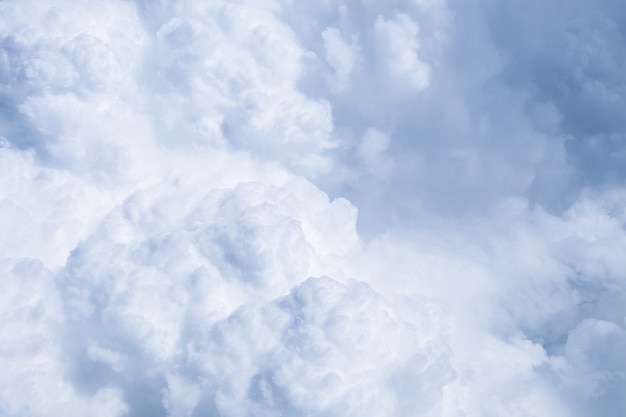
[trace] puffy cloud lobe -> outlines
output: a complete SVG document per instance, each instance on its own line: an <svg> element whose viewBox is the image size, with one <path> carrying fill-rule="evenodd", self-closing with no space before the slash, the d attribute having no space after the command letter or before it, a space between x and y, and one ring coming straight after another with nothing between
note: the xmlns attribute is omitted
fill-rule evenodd
<svg viewBox="0 0 626 417"><path fill-rule="evenodd" d="M28 9L16 6L13 2L3 3L3 74L4 88L12 87L14 92L24 91L34 93L43 88L57 92L78 90L82 93L101 92L120 86L116 84L137 65L137 49L142 46L143 40L139 21L130 4L122 2L95 3L90 7L80 4L68 9L65 2L57 1L53 3L42 4L31 2Z"/></svg>
<svg viewBox="0 0 626 417"><path fill-rule="evenodd" d="M435 349L414 350L426 341L408 325L394 320L389 309L366 284L355 282L342 284L327 278L309 279L291 291L290 295L267 304L259 309L244 307L225 320L216 324L205 339L193 340L189 353L193 369L201 369L206 383L202 390L208 398L198 403L205 406L212 403L220 415L274 415L282 413L323 413L329 415L359 415L368 410L380 415L409 415L415 408L399 409L398 404L406 405L414 400L415 391L403 390L402 367L411 366L416 378L420 373L443 384L449 378L450 372L445 355ZM422 400L435 408L438 401L425 395ZM175 384L166 395L177 393ZM397 382L385 387L390 379Z"/></svg>
<svg viewBox="0 0 626 417"><path fill-rule="evenodd" d="M359 415L374 408L381 415L412 415L417 409L435 413L440 407L441 386L452 377L445 340L435 331L439 323L427 318L416 328L394 313L394 309L365 283L352 280L342 284L329 278L305 279L313 272L330 272L341 275L333 258L347 255L355 249L354 217L347 217L341 204L330 203L311 186L300 180L281 188L244 183L231 190L218 190L192 202L172 198L169 190L134 195L106 219L98 233L77 247L61 274L59 283L69 321L68 338L81 336L82 343L73 342L68 352L73 383L95 390L111 384L122 391L132 416L148 412L191 415L197 410L215 409L220 415L272 415L290 410L296 413L323 412L332 415ZM312 233L330 217L349 222L342 228L335 226L321 236ZM152 398L150 403L132 395L137 390ZM432 382L432 386L422 381L420 375Z"/></svg>
<svg viewBox="0 0 626 417"><path fill-rule="evenodd" d="M385 176L389 171L393 163L390 157L385 154L390 144L390 139L388 135L374 128L370 128L365 133L356 151L358 157L365 165L367 170L374 175Z"/></svg>
<svg viewBox="0 0 626 417"><path fill-rule="evenodd" d="M404 14L398 14L391 19L387 19L382 16L377 16L374 27L382 59L382 64L399 85L408 86L409 90L418 90L426 88L429 83L429 66L421 61L417 53L419 44L417 38L420 29L412 19Z"/></svg>
<svg viewBox="0 0 626 417"><path fill-rule="evenodd" d="M147 338L146 345L163 350L162 355L170 356L176 344L175 334L164 325L177 315L184 314L184 306L190 301L185 293L187 285L198 286L197 291L206 291L215 303L204 303L210 315L228 314L237 305L250 301L247 297L276 297L311 274L323 272L342 273L340 264L332 261L338 256L349 256L349 252L358 249L358 240L354 231L355 221L350 212L344 212L341 201L330 203L313 188L307 188L306 183L297 181L294 193L256 183L239 185L234 191L215 191L196 201L184 197L172 202L169 194L138 192L112 213L102 225L96 235L79 246L70 257L66 274L68 299L75 317L89 317L95 313L110 316L114 327L130 324L132 334ZM315 229L322 227L327 216L345 224L334 228L335 238L329 239L331 230L320 239ZM111 293L102 300L91 298L92 287L102 294ZM154 312L162 317L154 317L149 305L154 302L163 304ZM330 205L324 211L316 207L315 200L321 198L320 205ZM173 195L193 195L188 189ZM175 337L168 342L162 339L166 334ZM322 219L318 227L317 216ZM129 278L121 280L120 274ZM159 327L166 333L160 334Z"/></svg>
<svg viewBox="0 0 626 417"><path fill-rule="evenodd" d="M0 327L0 363L4 372L0 381L0 409L7 415L55 415L59 414L74 415L86 414L98 416L121 416L127 410L119 390L105 385L89 396L85 396L80 389L64 378L64 369L61 359L63 348L60 328L64 321L62 305L54 286L52 275L39 261L26 259L19 261L4 259L1 263L0 275L3 285L3 291L0 300L0 316L2 320Z"/></svg>
<svg viewBox="0 0 626 417"><path fill-rule="evenodd" d="M357 39L353 38L350 43L344 40L339 29L333 27L329 27L323 31L321 35L323 39L326 52L326 61L333 68L335 75L333 82L334 88L340 92L349 87L349 80L355 68L359 62L359 51Z"/></svg>
<svg viewBox="0 0 626 417"><path fill-rule="evenodd" d="M163 141L181 140L175 132L184 131L187 140L216 145L230 144L235 147L248 149L257 155L279 160L296 171L312 175L328 172L332 165L332 159L326 152L335 146L330 136L333 126L330 108L325 100L313 100L299 92L296 85L301 71L300 61L304 52L293 37L290 29L276 19L271 11L264 8L226 2L217 2L201 6L195 2L179 2L167 20L154 12L148 17L151 24L157 26L156 45L151 52L146 69L146 83L154 93L152 111L167 114L159 128ZM156 77L152 65L163 68L162 77ZM172 110L171 102L177 102L176 108Z"/></svg>
<svg viewBox="0 0 626 417"><path fill-rule="evenodd" d="M358 249L354 212L340 200L329 202L325 196L304 180L293 179L281 188L256 183L242 184L231 190L215 190L204 197L188 198L195 194L188 189L166 187L150 192L138 192L110 214L94 235L74 250L59 278L59 285L69 321L67 325L68 359L72 365L70 373L75 384L88 387L94 391L110 384L121 387L132 416L159 408L157 384L176 369L185 370L184 359L190 343L203 339L216 323L228 316L239 306L266 302L286 292L313 273L329 272L339 276L349 274L334 258L350 256L350 252ZM144 382L141 375L149 369L162 369L165 364L175 364ZM134 389L148 391L151 401L131 397ZM329 218L335 221L328 227L324 224ZM79 334L83 344L73 341ZM168 401L180 401L170 395Z"/></svg>
<svg viewBox="0 0 626 417"><path fill-rule="evenodd" d="M40 259L50 267L62 265L69 252L84 235L89 232L100 219L115 203L121 190L93 187L91 181L92 177L87 179L74 176L68 172L40 165L34 152L17 150L10 147L0 148L0 223L7 236L13 238L0 240L0 248L4 257L11 258L33 257Z"/></svg>
<svg viewBox="0 0 626 417"><path fill-rule="evenodd" d="M137 65L145 39L140 23L131 5L124 2L96 3L90 8L85 5L77 5L69 9L63 1L44 5L33 1L27 8L10 2L3 4L2 47L3 62L2 75L2 92L9 111L19 118L22 113L29 113L23 107L28 100L36 102L50 95L59 97L75 95L84 100L99 98L101 108L110 99L117 97L127 87ZM54 139L60 135L49 125L38 126L36 121L31 121L34 125L25 130L4 133L9 141L21 147L28 146L43 147L48 143L41 138ZM19 119L2 128L9 129L16 126L26 129L26 124ZM24 9L30 10L26 16Z"/></svg>

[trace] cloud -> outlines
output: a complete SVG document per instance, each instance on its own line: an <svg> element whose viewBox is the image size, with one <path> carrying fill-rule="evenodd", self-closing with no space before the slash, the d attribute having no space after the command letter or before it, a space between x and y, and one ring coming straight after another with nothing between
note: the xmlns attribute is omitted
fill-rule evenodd
<svg viewBox="0 0 626 417"><path fill-rule="evenodd" d="M393 162L385 153L389 146L391 140L388 135L374 128L370 128L365 133L356 151L357 156L363 163L366 167L366 170L375 175L382 176L386 175L391 169Z"/></svg>
<svg viewBox="0 0 626 417"><path fill-rule="evenodd" d="M357 415L370 409L381 415L403 415L406 411L396 407L401 405L413 410L416 405L426 411L438 402L428 395L438 393L426 390L421 397L424 402L418 401L403 388L408 381L403 368L408 366L417 374L421 373L442 382L449 378L450 371L442 352L422 348L415 352L416 346L423 346L428 339L405 324L396 322L375 294L365 284L354 282L343 285L325 278L306 281L287 296L264 308L261 313L242 309L225 322L217 325L209 346L210 356L199 352L195 353L200 367L214 375L209 379L224 381L217 387L216 400L219 412L225 415L254 414L272 415L287 410L297 414L309 412L333 415ZM249 411L236 411L246 405ZM216 353L220 359L216 362L212 359ZM379 343L382 335L386 343Z"/></svg>
<svg viewBox="0 0 626 417"><path fill-rule="evenodd" d="M91 2L0 1L0 276L3 286L0 304L0 414L14 416L80 415L181 416L366 415L397 416L618 416L623 408L624 282L624 191L622 182L623 84L622 7L616 3L528 2L523 8L502 2L412 1L383 3L358 1L304 3L280 1L196 2L99 1Z"/></svg>
<svg viewBox="0 0 626 417"><path fill-rule="evenodd" d="M0 310L3 320L0 326L1 363L3 370L0 385L3 412L7 415L43 415L66 414L76 415L84 413L100 416L122 416L126 408L118 389L108 386L103 387L87 397L83 396L79 387L75 386L64 378L64 369L61 359L62 346L58 329L64 321L61 301L56 293L50 271L46 270L41 262L34 260L24 260L16 262L6 260L2 262L2 280L4 289L0 301Z"/></svg>
<svg viewBox="0 0 626 417"><path fill-rule="evenodd" d="M614 390L622 384L620 360L610 361L616 372L608 371L605 361L592 358L611 358L613 346L619 346L624 325L624 310L620 304L624 291L620 270L622 263L618 256L624 243L623 215L619 201L624 197L622 191L594 195L573 206L563 218L516 202L499 208L498 213L474 224L448 222L420 229L419 235L399 230L376 238L367 249L357 273L397 307L411 312L418 296L443 301L450 310L452 334L450 345L455 357L454 368L460 376L449 388L453 400L447 404L456 414L545 415L585 415L593 409L601 409L611 415L617 415L621 400Z"/></svg>
<svg viewBox="0 0 626 417"><path fill-rule="evenodd" d="M333 159L325 152L335 146L330 136L333 127L330 107L325 100L306 97L296 88L304 52L288 28L274 16L271 9L223 2L202 6L195 2L179 2L172 14L165 17L148 8L146 18L157 29L155 43L149 51L148 61L164 70L160 73L154 72L151 64L145 67L145 84L150 91L154 91L152 111L169 115L159 126L164 141L174 144L182 140L176 132L185 131L184 139L213 145L226 144L236 148L243 148L270 159L277 159L297 172L313 175L329 172ZM177 109L172 109L171 102L177 102Z"/></svg>
<svg viewBox="0 0 626 417"><path fill-rule="evenodd" d="M561 113L560 129L569 137L567 147L570 163L575 171L575 183L584 185L617 184L623 173L620 168L620 152L616 139L625 126L617 115L623 107L624 78L618 69L625 56L622 42L618 41L623 13L621 6L609 3L589 5L582 2L564 3L553 1L548 3L530 2L526 13L519 13L508 6L491 3L488 8L489 15L493 22L494 42L511 57L503 73L507 82L531 91L535 99L554 104ZM559 13L540 13L544 10L559 10Z"/></svg>
<svg viewBox="0 0 626 417"><path fill-rule="evenodd" d="M221 415L271 415L289 410L296 413L323 412L333 415L356 415L374 407L380 415L409 415L416 410L439 410L440 386L452 377L445 341L435 330L441 324L425 316L418 327L395 314L388 304L364 282L345 279L353 273L340 264L360 247L355 231L355 214L343 200L328 201L322 193L301 179L291 179L281 187L245 182L230 190L216 190L202 197L176 186L136 193L109 215L97 232L73 251L65 268L59 272L58 284L67 316L70 380L93 391L112 384L122 391L131 416L149 412L192 415L195 409L214 409ZM422 400L416 400L415 391L405 390L405 382L416 380ZM422 386L418 376L422 373L437 384ZM328 278L307 278L328 273L340 278L344 283ZM136 391L145 392L150 401L133 396ZM334 218L331 228L324 224ZM73 341L79 333L82 342Z"/></svg>
<svg viewBox="0 0 626 417"><path fill-rule="evenodd" d="M333 82L336 90L341 91L349 87L349 79L358 63L359 57L359 49L355 38L349 43L344 40L339 29L333 27L329 27L321 33L326 51L326 60L334 71L335 75Z"/></svg>
<svg viewBox="0 0 626 417"><path fill-rule="evenodd" d="M386 19L380 15L376 18L374 27L380 51L382 64L389 73L391 79L399 84L404 84L409 90L420 90L426 88L429 84L429 66L421 61L417 53L419 45L417 38L420 29L413 20L405 14L398 14L391 19Z"/></svg>

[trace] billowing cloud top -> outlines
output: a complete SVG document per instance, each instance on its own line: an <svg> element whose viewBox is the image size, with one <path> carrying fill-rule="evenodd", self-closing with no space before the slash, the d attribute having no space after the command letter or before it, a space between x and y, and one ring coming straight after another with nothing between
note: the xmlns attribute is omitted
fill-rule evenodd
<svg viewBox="0 0 626 417"><path fill-rule="evenodd" d="M625 8L617 2L446 0L299 2L285 1L3 0L0 11L0 416L258 417L265 416L619 417L626 406L626 260L625 122L626 85Z"/></svg>

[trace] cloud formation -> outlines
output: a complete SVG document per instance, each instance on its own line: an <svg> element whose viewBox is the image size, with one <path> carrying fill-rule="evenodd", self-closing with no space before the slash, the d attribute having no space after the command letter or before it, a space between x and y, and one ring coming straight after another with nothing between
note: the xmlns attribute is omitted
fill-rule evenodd
<svg viewBox="0 0 626 417"><path fill-rule="evenodd" d="M422 0L379 3L370 0L308 3L280 1L68 1L6 0L0 3L0 276L0 415L5 416L408 416L619 416L624 408L626 321L623 253L626 245L622 157L624 82L623 7L614 2L548 1L511 2Z"/></svg>

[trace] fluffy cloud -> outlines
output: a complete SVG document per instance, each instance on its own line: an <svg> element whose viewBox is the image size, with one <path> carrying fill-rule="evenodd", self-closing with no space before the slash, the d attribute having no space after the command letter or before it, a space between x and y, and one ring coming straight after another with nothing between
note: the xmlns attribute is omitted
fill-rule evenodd
<svg viewBox="0 0 626 417"><path fill-rule="evenodd" d="M333 126L330 107L326 100L306 97L296 88L304 51L294 38L289 28L277 19L271 9L227 2L215 2L204 5L190 1L184 1L170 7L158 6L146 10L146 18L157 31L145 69L145 86L155 94L151 99L151 111L166 115L158 129L164 141L173 145L183 140L215 145L226 144L251 151L257 155L279 160L297 171L312 175L329 172L333 161L326 152L335 146L330 136ZM158 66L163 71L155 72L152 66Z"/></svg>
<svg viewBox="0 0 626 417"><path fill-rule="evenodd" d="M96 234L78 246L59 275L59 286L68 319L67 328L70 339L81 334L81 342L72 342L69 355L71 381L95 391L111 385L122 391L132 416L150 412L193 415L194 410L215 410L221 415L273 415L286 410L355 416L374 408L379 415L410 415L417 410L433 412L440 408L441 386L452 377L445 337L438 333L438 317L423 316L419 324L408 322L365 283L344 278L353 274L342 262L359 253L354 211L342 200L329 201L309 183L295 179L279 187L244 182L231 190L216 190L203 197L180 188L137 193L109 215ZM313 274L338 276L344 283L328 278L306 279ZM145 391L150 399L134 398L135 390ZM404 385L414 381L419 396ZM420 380L422 375L435 383L428 385ZM332 217L330 228L324 224Z"/></svg>
<svg viewBox="0 0 626 417"><path fill-rule="evenodd" d="M475 224L458 223L421 229L419 235L399 231L376 238L367 250L358 273L395 305L411 312L416 302L411 300L426 296L442 301L450 310L452 333L450 345L456 354L455 368L461 377L448 387L452 397L449 405L452 415L586 415L594 409L601 409L611 415L618 415L622 398L615 394L623 382L621 377L622 361L609 359L612 369L608 370L606 361L594 358L614 358L612 349L621 344L625 313L620 303L624 293L624 283L621 275L622 261L619 257L624 244L622 192L597 194L574 205L564 217L558 217L513 201L499 208L498 213ZM387 276L394 276L393 284L387 281Z"/></svg>
<svg viewBox="0 0 626 417"><path fill-rule="evenodd" d="M404 14L399 14L388 20L379 15L376 19L374 27L383 66L389 73L391 82L396 82L409 90L418 90L426 88L429 83L429 75L430 69L427 64L421 61L417 53L419 45L417 38L420 29L411 18Z"/></svg>
<svg viewBox="0 0 626 417"><path fill-rule="evenodd" d="M61 302L55 290L51 274L38 260L26 260L15 262L4 260L1 267L3 290L0 300L0 314L3 319L0 328L1 363L4 373L0 381L2 412L6 415L51 415L60 414L79 415L84 413L101 416L114 416L123 415L127 408L118 390L109 386L102 387L89 396L84 396L80 387L71 384L64 376L64 366L62 360L63 345L60 337L63 332L61 328L64 320Z"/></svg>
<svg viewBox="0 0 626 417"><path fill-rule="evenodd" d="M0 3L0 281L0 414L11 416L85 415L176 416L372 415L389 416L619 416L624 406L624 267L623 120L624 101L622 7L610 2L529 1L524 7L496 1L356 1L304 3L281 1L99 1L91 2L7 0Z"/></svg>
<svg viewBox="0 0 626 417"><path fill-rule="evenodd" d="M357 40L353 38L350 43L344 40L339 29L333 27L329 27L321 33L326 51L326 62L334 69L335 76L333 80L334 88L340 92L348 87L349 83L349 79L358 63L359 57L359 50Z"/></svg>
<svg viewBox="0 0 626 417"><path fill-rule="evenodd" d="M357 156L365 166L365 169L376 175L382 176L386 175L391 168L393 161L385 154L390 143L390 137L377 129L370 128L365 133L356 151Z"/></svg>
<svg viewBox="0 0 626 417"><path fill-rule="evenodd" d="M226 321L217 325L204 352L192 352L200 368L210 375L209 381L220 381L215 395L217 408L222 415L274 415L287 410L297 414L310 412L329 415L359 415L366 411L380 415L407 415L422 411L426 413L439 408L440 389L417 385L408 391L405 384L427 377L435 387L446 382L451 375L444 346L429 346L428 328L416 329L394 318L386 304L364 283L352 282L342 285L330 279L307 280L288 295L263 308L260 313L248 309L240 310Z"/></svg>

